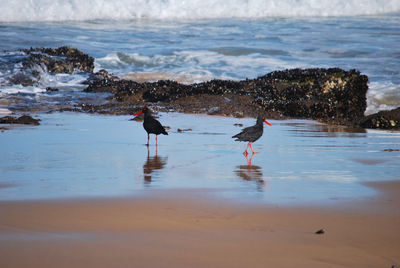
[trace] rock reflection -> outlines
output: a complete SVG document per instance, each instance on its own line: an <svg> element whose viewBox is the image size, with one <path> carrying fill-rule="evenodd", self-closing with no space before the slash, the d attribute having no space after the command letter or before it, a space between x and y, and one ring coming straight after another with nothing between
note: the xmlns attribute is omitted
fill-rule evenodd
<svg viewBox="0 0 400 268"><path fill-rule="evenodd" d="M236 167L235 174L242 179L246 181L252 181L256 183L258 192L259 191L263 191L265 183L263 179L263 175L261 167L256 165L252 165L251 162L254 155L253 153L249 159L246 155L247 165L240 165Z"/></svg>
<svg viewBox="0 0 400 268"><path fill-rule="evenodd" d="M337 125L329 125L321 123L310 121L306 121L302 122L288 122L283 124L294 128L289 130L291 132L295 132L301 136L310 137L340 137L344 136L349 137L356 137L365 136L366 130L362 128L353 127Z"/></svg>
<svg viewBox="0 0 400 268"><path fill-rule="evenodd" d="M146 161L143 166L144 180L144 184L149 184L153 181L153 177L155 171L156 172L163 169L165 166L167 162L167 157L163 157L159 156L158 157L157 150L155 156L150 156L150 153L148 149L147 157Z"/></svg>

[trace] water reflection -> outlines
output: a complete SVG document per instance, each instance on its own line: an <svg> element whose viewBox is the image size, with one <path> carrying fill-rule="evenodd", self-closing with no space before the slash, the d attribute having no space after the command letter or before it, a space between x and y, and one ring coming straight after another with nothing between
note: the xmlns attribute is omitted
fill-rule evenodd
<svg viewBox="0 0 400 268"><path fill-rule="evenodd" d="M144 182L146 184L150 184L153 180L152 176L156 173L164 168L167 162L167 157L158 156L158 152L156 149L156 153L154 156L150 156L150 152L148 146L147 149L147 157L146 161L143 166Z"/></svg>
<svg viewBox="0 0 400 268"><path fill-rule="evenodd" d="M293 132L301 136L310 137L344 137L342 136L351 137L361 137L366 136L366 130L362 128L351 127L347 126L335 125L329 125L312 121L300 121L296 122L285 122L284 125L295 127L287 131Z"/></svg>
<svg viewBox="0 0 400 268"><path fill-rule="evenodd" d="M245 181L251 181L255 182L257 187L257 191L263 191L265 183L263 179L263 175L261 166L253 165L251 164L252 158L253 158L255 154L252 154L249 159L248 156L245 156L247 163L247 165L240 165L236 167L235 174L239 177Z"/></svg>

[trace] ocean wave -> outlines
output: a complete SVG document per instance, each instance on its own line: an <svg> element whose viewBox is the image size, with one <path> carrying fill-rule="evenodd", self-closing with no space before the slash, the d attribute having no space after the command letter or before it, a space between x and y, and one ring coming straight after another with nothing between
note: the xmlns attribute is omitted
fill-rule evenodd
<svg viewBox="0 0 400 268"><path fill-rule="evenodd" d="M226 49L222 48L214 51L203 50L193 51L179 51L168 54L157 54L148 56L137 53L128 54L120 52L110 53L104 57L95 59L95 71L105 69L117 75L124 75L130 73L164 73L166 69L169 73L183 77L190 77L190 80L199 82L213 79L238 80L248 78L255 78L260 75L263 75L276 69L285 69L297 67L306 67L302 65L288 62L275 57L266 53L262 54L257 50L250 52L256 52L250 54L244 53L237 55L232 55L226 53Z"/></svg>
<svg viewBox="0 0 400 268"><path fill-rule="evenodd" d="M15 0L13 1L3 1L0 5L0 22L64 21L107 20L126 20L142 18L157 19L182 19L186 20L201 19L240 18L298 17L305 17L314 16L318 17L335 16L347 16L370 15L400 12L400 1L396 0L322 0L318 1L312 0L233 0L229 1L219 0L118 0L111 1L105 0L90 0L86 1L76 0Z"/></svg>
<svg viewBox="0 0 400 268"><path fill-rule="evenodd" d="M400 101L400 94L399 96L400 89L399 85L394 84L390 82L370 82L369 89L367 93L367 108L365 112L366 115L372 114L384 110L389 110L394 109L399 107Z"/></svg>

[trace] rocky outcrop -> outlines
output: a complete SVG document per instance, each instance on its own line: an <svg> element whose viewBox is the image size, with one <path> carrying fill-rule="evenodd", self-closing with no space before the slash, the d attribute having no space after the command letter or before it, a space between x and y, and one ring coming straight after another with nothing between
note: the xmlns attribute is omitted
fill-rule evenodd
<svg viewBox="0 0 400 268"><path fill-rule="evenodd" d="M366 107L366 93L368 89L368 77L355 70L346 71L336 68L323 69L319 68L313 69L296 69L273 72L255 79L248 79L239 81L221 80L214 80L202 83L187 85L167 80L150 83L139 83L132 81L112 78L108 74L105 79L99 79L88 83L87 92L110 92L114 94L116 100L123 102L147 102L170 106L182 99L189 99L193 101L193 96L229 96L228 101L234 96L246 98L246 104L250 110L256 109L258 113L280 115L284 117L290 117L316 119L328 122L347 124L354 124L362 118ZM240 104L240 100L231 103L233 107ZM197 103L202 99L196 99ZM226 98L222 101L227 103Z"/></svg>
<svg viewBox="0 0 400 268"><path fill-rule="evenodd" d="M29 68L34 65L45 66L48 72L52 74L61 73L86 72L93 72L94 68L94 58L86 54L75 48L65 47L53 48L31 48L23 51L29 55L29 57L23 64L24 66Z"/></svg>
<svg viewBox="0 0 400 268"><path fill-rule="evenodd" d="M93 58L77 49L64 46L59 48L33 48L22 50L27 55L21 58L21 64L23 68L7 79L9 84L20 84L23 86L30 86L37 85L43 73L48 73L53 74L64 73L71 74L77 72L83 72L92 73L94 69L94 58Z"/></svg>
<svg viewBox="0 0 400 268"><path fill-rule="evenodd" d="M35 119L28 115L23 115L19 117L7 116L0 118L0 124L21 124L36 125L40 125L39 121L41 120L39 119Z"/></svg>
<svg viewBox="0 0 400 268"><path fill-rule="evenodd" d="M382 111L375 114L369 115L364 118L360 121L360 126L364 128L388 129L400 129L400 106L399 108L388 111Z"/></svg>
<svg viewBox="0 0 400 268"><path fill-rule="evenodd" d="M156 82L145 82L141 83L117 77L104 70L94 73L94 59L75 48L65 47L58 48L34 48L23 50L27 55L22 62L23 70L9 79L11 84L34 85L40 78L41 73L38 69L52 74L63 73L85 72L91 74L85 83L87 85L86 92L109 92L101 97L104 101L80 98L81 102L72 106L60 107L59 110L70 110L94 113L123 114L131 113L140 105L156 104L160 109L194 113L204 113L239 117L246 116L256 116L261 113L270 118L297 118L312 119L335 124L341 124L367 128L394 129L399 129L399 108L391 111L386 111L364 117L366 106L366 95L368 88L368 77L355 70L348 71L337 68L292 69L272 72L254 79L247 79L239 81L223 80L216 80L188 85L169 80L160 80ZM59 89L47 86L46 91L50 93Z"/></svg>

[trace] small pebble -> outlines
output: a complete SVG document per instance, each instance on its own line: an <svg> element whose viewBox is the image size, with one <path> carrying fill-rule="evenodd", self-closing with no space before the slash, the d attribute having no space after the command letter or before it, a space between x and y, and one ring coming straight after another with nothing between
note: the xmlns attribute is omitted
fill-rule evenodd
<svg viewBox="0 0 400 268"><path fill-rule="evenodd" d="M177 130L179 133L188 131L192 131L192 129L188 128L190 129L182 129L178 128Z"/></svg>

